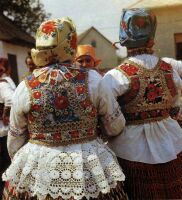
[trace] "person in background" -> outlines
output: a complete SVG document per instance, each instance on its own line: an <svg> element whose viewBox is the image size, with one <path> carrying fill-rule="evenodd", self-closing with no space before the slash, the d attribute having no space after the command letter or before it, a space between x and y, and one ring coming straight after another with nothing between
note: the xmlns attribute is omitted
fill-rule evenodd
<svg viewBox="0 0 182 200"><path fill-rule="evenodd" d="M25 62L27 69L28 67L28 72L27 72L23 75L22 80L28 76L29 75L31 75L35 68L36 69L37 68L33 61L32 57L31 56L30 52L29 52L27 57L25 58Z"/></svg>
<svg viewBox="0 0 182 200"><path fill-rule="evenodd" d="M90 69L94 69L94 70L98 71L100 70L96 67L101 63L101 60L97 58L96 59L96 55L94 47L88 44L84 44L86 45L78 45L77 50L77 52L75 58L75 64L79 66L85 67Z"/></svg>
<svg viewBox="0 0 182 200"><path fill-rule="evenodd" d="M25 63L28 69L29 69L29 73L31 74L32 73L35 68L36 70L36 67L30 54L29 53L25 60Z"/></svg>
<svg viewBox="0 0 182 200"><path fill-rule="evenodd" d="M152 48L154 44L154 38L157 24L156 17L150 9L142 8L124 9L121 17L120 28L120 45L127 47L128 57L118 67L106 73L100 83L100 92L107 86L108 92L112 92L119 104L126 121L126 125L121 134L109 140L109 145L116 154L121 165L126 175L125 188L130 199L182 199L182 130L177 121L170 117L170 110L175 105L179 98L182 87L182 81L176 69L175 63L168 64L164 58L159 58L154 52Z"/></svg>
<svg viewBox="0 0 182 200"><path fill-rule="evenodd" d="M3 194L3 200L65 200L120 200L127 199L127 195L123 192L123 183L125 177L119 165L113 152L97 137L97 115L101 113L104 125L106 125L107 133L111 136L119 135L125 123L119 123L123 118L117 102L111 93L108 97L107 90L99 94L98 89L100 79L100 75L94 70L90 70L72 64L75 54L77 46L77 38L75 26L70 18L62 18L47 21L42 23L37 31L36 38L36 49L32 49L31 54L34 62L38 69L34 70L33 73L22 81L17 88L13 100L13 106L11 110L10 119L11 128L8 134L8 150L13 162L3 175L3 180L6 181L6 187ZM100 100L100 95L105 95L107 99Z"/></svg>
<svg viewBox="0 0 182 200"><path fill-rule="evenodd" d="M10 69L8 61L8 59L4 58L0 58L0 196L2 196L2 193L4 184L1 177L4 171L6 170L10 163L10 160L7 149L7 136L9 128L9 118L10 110L12 103L12 97L16 86L15 85L13 81L10 77Z"/></svg>

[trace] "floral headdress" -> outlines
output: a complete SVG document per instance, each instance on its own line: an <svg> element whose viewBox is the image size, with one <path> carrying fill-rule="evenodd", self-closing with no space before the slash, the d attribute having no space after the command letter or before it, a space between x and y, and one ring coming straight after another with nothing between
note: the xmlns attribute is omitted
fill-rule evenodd
<svg viewBox="0 0 182 200"><path fill-rule="evenodd" d="M37 31L36 36L36 49L32 49L31 52L32 58L36 66L45 66L45 65L54 63L59 62L72 61L74 58L76 52L77 44L77 37L75 25L71 19L67 17L68 18L65 18L49 20L41 24Z"/></svg>

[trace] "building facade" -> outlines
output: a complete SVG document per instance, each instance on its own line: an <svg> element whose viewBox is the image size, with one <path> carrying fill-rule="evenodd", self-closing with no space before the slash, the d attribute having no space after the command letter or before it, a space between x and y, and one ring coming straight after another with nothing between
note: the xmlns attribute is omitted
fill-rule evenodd
<svg viewBox="0 0 182 200"><path fill-rule="evenodd" d="M29 35L21 30L13 24L13 22L6 17L2 15L0 15L0 57L3 57L8 58L11 68L11 75L16 85L21 81L23 76L28 70L26 67L25 62L25 58L27 57L28 53L32 47L33 47L35 42L34 38Z"/></svg>
<svg viewBox="0 0 182 200"><path fill-rule="evenodd" d="M101 59L102 61L100 65L97 67L102 71L106 71L118 65L120 61L120 60L116 54L116 50L113 46L111 41L110 41L95 28L93 27L90 28L78 36L78 44L91 44L95 49L97 58Z"/></svg>

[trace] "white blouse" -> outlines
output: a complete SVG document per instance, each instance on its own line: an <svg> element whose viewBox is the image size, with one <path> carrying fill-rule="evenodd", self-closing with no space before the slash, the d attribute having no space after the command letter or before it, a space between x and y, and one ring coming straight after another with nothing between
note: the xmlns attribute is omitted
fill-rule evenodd
<svg viewBox="0 0 182 200"><path fill-rule="evenodd" d="M161 121L153 122L137 125L127 125L124 129L122 133L116 137L110 138L109 145L118 157L128 160L152 164L163 163L176 159L178 154L182 151L182 130L176 121L169 117ZM129 81L127 77L122 73L118 70L114 69L108 72L103 78L100 84L101 89L105 87L105 85L109 86L109 92L112 91L115 97L120 96L126 92L129 88ZM148 69L151 69L155 67L157 63L159 58L153 55L139 55L128 59ZM173 69L173 79L175 84L178 91L182 89L182 81L179 75L179 62L178 65L178 73L175 68L174 62L171 62ZM180 93L174 98L174 105L178 105L180 103L179 99ZM182 70L182 63L181 65L181 72ZM168 63L170 60L168 58Z"/></svg>
<svg viewBox="0 0 182 200"><path fill-rule="evenodd" d="M12 98L14 91L16 87L13 81L10 77L5 74L4 73L1 77L1 79L3 79L7 81L8 82L0 82L0 103L3 103L5 107L10 107L12 103ZM8 134L9 126L5 126L2 121L1 119L0 121L0 137L6 136Z"/></svg>
<svg viewBox="0 0 182 200"><path fill-rule="evenodd" d="M117 102L112 94L108 95L108 88L106 87L100 91L99 88L99 83L102 77L99 73L94 70L90 70L88 76L88 87L89 93L91 100L96 108L98 108L98 113L101 117L106 130L106 134L110 136L114 136L120 134L122 130L125 125L125 120L123 115L120 110ZM24 80L22 81L17 88L13 97L13 105L11 109L10 120L10 126L12 130L16 132L17 136L18 135L22 137L16 137L9 134L8 137L8 150L11 158L23 144L26 143L27 135L23 133L27 131L27 120L26 115L29 111L31 102L30 95L27 87Z"/></svg>
<svg viewBox="0 0 182 200"><path fill-rule="evenodd" d="M110 192L110 189L116 187L118 181L124 181L125 177L121 169L116 160L115 154L108 147L103 141L98 138L92 141L85 143L75 144L64 146L52 147L48 147L30 143L27 143L27 119L26 114L29 112L31 103L28 88L23 80L16 89L13 99L13 104L10 116L10 127L11 131L8 134L8 150L13 162L3 175L3 181L10 181L10 184L19 192L29 191L29 195L32 196L37 195L40 200L44 200L47 194L54 198L58 198L60 196L64 199L68 199L73 196L75 200L80 200L84 196L88 199L91 197L96 198L100 192L105 193ZM104 124L106 124L107 135L118 135L122 130L125 124L124 118L112 93L108 95L107 87L100 92L98 85L102 77L94 70L90 70L88 74L88 87L91 100L101 116Z"/></svg>

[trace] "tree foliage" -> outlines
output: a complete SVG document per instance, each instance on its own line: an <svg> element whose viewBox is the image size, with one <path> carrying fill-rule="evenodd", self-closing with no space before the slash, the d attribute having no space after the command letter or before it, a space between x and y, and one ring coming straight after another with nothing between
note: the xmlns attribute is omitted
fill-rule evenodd
<svg viewBox="0 0 182 200"><path fill-rule="evenodd" d="M43 4L40 3L40 0L0 0L0 14L2 14L6 16L12 20L15 24L23 30L27 32L27 33L34 34L36 30L40 24L42 22L46 19L50 17L50 14L46 13L44 9Z"/></svg>

